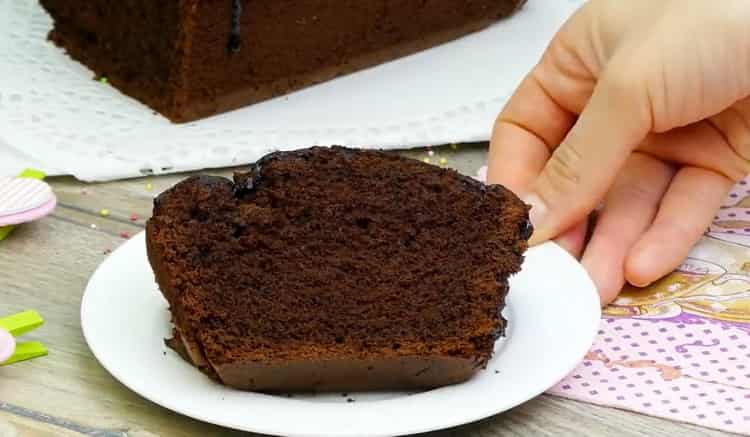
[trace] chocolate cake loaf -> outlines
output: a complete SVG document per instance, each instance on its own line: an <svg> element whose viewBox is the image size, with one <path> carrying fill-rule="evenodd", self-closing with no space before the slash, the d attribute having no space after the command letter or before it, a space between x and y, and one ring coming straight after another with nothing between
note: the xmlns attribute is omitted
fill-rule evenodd
<svg viewBox="0 0 750 437"><path fill-rule="evenodd" d="M271 154L256 163L248 173L236 173L233 181L219 177L190 177L156 198L153 217L147 223L147 251L158 285L169 304L175 331L168 344L205 373L230 387L260 391L314 391L433 387L463 382L486 364L506 324L501 314L508 289L508 276L519 271L531 231L527 206L502 186L488 186L452 171L390 154L333 147Z"/></svg>
<svg viewBox="0 0 750 437"><path fill-rule="evenodd" d="M84 64L124 93L141 101L175 122L186 122L244 106L430 47L482 28L516 10L525 0L153 0L39 0L55 22L49 38L76 60Z"/></svg>

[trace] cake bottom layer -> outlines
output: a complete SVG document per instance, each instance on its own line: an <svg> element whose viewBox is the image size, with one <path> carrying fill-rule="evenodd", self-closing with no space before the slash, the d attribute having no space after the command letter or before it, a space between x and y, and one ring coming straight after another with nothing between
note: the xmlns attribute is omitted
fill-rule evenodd
<svg viewBox="0 0 750 437"><path fill-rule="evenodd" d="M185 360L198 367L211 378L219 380L223 384L237 389L264 392L310 392L355 391L401 389L428 389L460 383L470 379L479 368L478 363L465 358L444 356L424 357L385 357L370 359L348 359L317 361L308 360L279 363L238 362L225 364L213 364L208 362L197 344L192 344L179 334L179 330L175 329L173 338L167 341L168 345L182 356Z"/></svg>
<svg viewBox="0 0 750 437"><path fill-rule="evenodd" d="M383 390L396 389L428 389L465 382L475 373L476 367L470 360L448 357L425 358L421 357L396 357L367 360L343 360L311 362L292 362L279 365L256 363L237 363L215 366L215 370L225 385L244 390L268 392L310 391L315 392Z"/></svg>

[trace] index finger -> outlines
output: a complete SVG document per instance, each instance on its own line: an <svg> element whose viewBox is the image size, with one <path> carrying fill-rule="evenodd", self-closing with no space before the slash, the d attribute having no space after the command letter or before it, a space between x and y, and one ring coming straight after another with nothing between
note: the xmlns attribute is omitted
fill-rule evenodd
<svg viewBox="0 0 750 437"><path fill-rule="evenodd" d="M592 95L596 81L597 65L596 56L585 43L588 37L585 33L586 26L582 22L588 18L584 12L579 10L563 27L553 39L539 63L521 83L496 120L490 144L488 182L502 184L518 194L523 194L541 172L552 151L561 143Z"/></svg>
<svg viewBox="0 0 750 437"><path fill-rule="evenodd" d="M524 79L499 116L495 124L490 144L488 166L488 182L501 184L518 194L523 194L542 170L556 144L560 142L575 120L574 115L564 109L551 97L538 77L536 70Z"/></svg>

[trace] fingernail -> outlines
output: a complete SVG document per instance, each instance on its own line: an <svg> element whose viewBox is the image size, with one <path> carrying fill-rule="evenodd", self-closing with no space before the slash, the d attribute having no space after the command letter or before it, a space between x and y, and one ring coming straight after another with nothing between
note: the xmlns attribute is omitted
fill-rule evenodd
<svg viewBox="0 0 750 437"><path fill-rule="evenodd" d="M640 281L630 281L630 284L638 288L644 288L649 286L653 283L652 282L644 280Z"/></svg>
<svg viewBox="0 0 750 437"><path fill-rule="evenodd" d="M539 196L533 193L524 196L523 201L532 207L529 212L529 218L534 228L534 233L529 241L529 243L533 245L541 242L538 236L542 235L541 231L547 214L547 208L545 204Z"/></svg>
<svg viewBox="0 0 750 437"><path fill-rule="evenodd" d="M601 306L606 306L615 300L622 289L624 282L624 278L621 265L613 260L605 258L599 255L592 255L588 253L582 258L581 263L599 292Z"/></svg>
<svg viewBox="0 0 750 437"><path fill-rule="evenodd" d="M653 267L659 264L659 258L652 256L648 246L644 246L643 242L638 242L631 250L625 262L625 276L628 282L632 285L639 288L644 288L650 286L653 282Z"/></svg>

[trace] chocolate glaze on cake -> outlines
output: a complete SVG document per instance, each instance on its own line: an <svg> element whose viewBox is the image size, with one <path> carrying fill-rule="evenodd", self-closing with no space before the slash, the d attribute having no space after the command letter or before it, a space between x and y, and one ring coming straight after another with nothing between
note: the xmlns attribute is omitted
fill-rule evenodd
<svg viewBox="0 0 750 437"><path fill-rule="evenodd" d="M228 43L228 50L235 53L240 51L241 45L241 26L242 4L242 0L232 0L232 14L230 35Z"/></svg>
<svg viewBox="0 0 750 437"><path fill-rule="evenodd" d="M317 391L433 387L466 381L491 358L496 339L504 333L505 321L501 315L508 288L508 277L519 270L531 230L528 220L528 207L504 187L486 185L451 171L387 153L333 147L271 154L257 162L247 173L237 173L233 181L218 177L191 177L156 198L153 216L147 223L147 250L158 284L170 306L175 334L168 344L211 377L235 388L264 391L309 390Z"/></svg>
<svg viewBox="0 0 750 437"><path fill-rule="evenodd" d="M55 22L49 38L75 59L88 67L124 93L139 100L175 122L186 122L248 105L433 46L483 28L516 10L524 0L172 0L39 0Z"/></svg>

